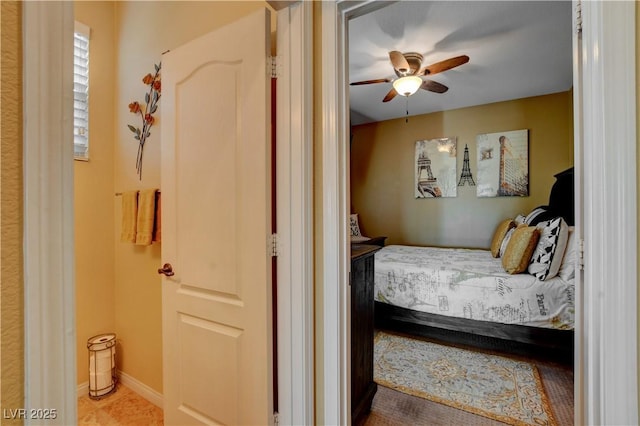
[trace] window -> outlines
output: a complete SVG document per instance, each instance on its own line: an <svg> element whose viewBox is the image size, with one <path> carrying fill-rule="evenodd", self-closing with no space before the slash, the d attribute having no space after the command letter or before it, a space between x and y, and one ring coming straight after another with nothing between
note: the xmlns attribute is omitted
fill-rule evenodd
<svg viewBox="0 0 640 426"><path fill-rule="evenodd" d="M88 101L89 95L88 91L89 87L89 44L90 28L83 24L76 21L74 35L74 158L80 160L88 160L89 134L88 130L89 124L89 106Z"/></svg>

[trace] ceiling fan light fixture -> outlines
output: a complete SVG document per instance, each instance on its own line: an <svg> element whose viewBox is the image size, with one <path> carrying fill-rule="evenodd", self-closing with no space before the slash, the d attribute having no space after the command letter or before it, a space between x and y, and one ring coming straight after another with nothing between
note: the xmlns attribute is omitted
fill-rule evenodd
<svg viewBox="0 0 640 426"><path fill-rule="evenodd" d="M405 76L397 79L393 81L393 86L397 93L403 96L407 97L412 95L419 89L423 82L421 78L417 76Z"/></svg>

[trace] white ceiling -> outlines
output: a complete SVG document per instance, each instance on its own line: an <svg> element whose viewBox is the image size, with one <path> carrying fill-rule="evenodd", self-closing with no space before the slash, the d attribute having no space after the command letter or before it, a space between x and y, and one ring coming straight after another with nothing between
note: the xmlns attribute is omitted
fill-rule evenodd
<svg viewBox="0 0 640 426"><path fill-rule="evenodd" d="M450 87L446 93L441 94L420 90L409 98L398 96L385 104L381 101L392 87L391 82L349 87L352 125L405 117L408 109L410 115L422 114L570 90L572 83L572 52L571 1L402 1L392 3L378 10L349 21L349 82L383 78L396 78L388 55L388 51L417 52L424 56L423 66L461 55L469 55L469 63L435 75L431 79Z"/></svg>

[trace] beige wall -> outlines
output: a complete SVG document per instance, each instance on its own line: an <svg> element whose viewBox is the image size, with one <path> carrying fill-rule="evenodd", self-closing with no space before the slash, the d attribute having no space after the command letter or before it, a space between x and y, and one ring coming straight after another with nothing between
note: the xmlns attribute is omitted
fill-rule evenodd
<svg viewBox="0 0 640 426"><path fill-rule="evenodd" d="M353 127L351 150L351 195L352 213L358 213L365 236L384 235L388 237L387 243L488 248L496 226L502 219L527 213L537 206L548 204L550 189L555 180L554 175L573 166L573 127L572 92L561 93L410 117L408 123L403 118ZM477 184L476 151L476 135L518 129L529 129L529 161L530 195L526 197L509 197L477 198L476 187L467 185L457 188L457 197L433 199L416 199L414 195L414 167L415 141L447 137L457 137L457 181L462 169L465 144L469 149L470 167Z"/></svg>
<svg viewBox="0 0 640 426"><path fill-rule="evenodd" d="M114 134L115 46L114 42L115 2L74 2L75 19L91 28L90 44L89 129L89 161L74 161L75 249L76 287L77 378L79 384L88 382L88 359L87 340L97 334L115 332L114 267L114 184Z"/></svg>
<svg viewBox="0 0 640 426"><path fill-rule="evenodd" d="M136 174L135 163L137 146L126 124L135 124L134 117L129 111L127 105L134 100L143 101L144 87L141 80L146 73L152 72L154 64L161 60L163 52L173 49L197 37L220 27L267 5L262 1L242 2L181 2L120 2L116 4L115 34L116 54L116 65L114 163L114 188L116 192L136 189L160 187L160 114L155 115L158 121L152 128L144 150L142 181ZM162 368L161 283L157 270L161 263L161 245L156 243L148 247L119 242L121 209L120 197L116 197L114 209L115 219L114 239L115 243L115 328L120 342L119 351L119 361L122 370L158 392L162 392ZM275 28L275 13L272 17L272 28ZM163 108L160 100L158 113Z"/></svg>
<svg viewBox="0 0 640 426"><path fill-rule="evenodd" d="M22 236L23 230L22 127L22 8L20 3L3 1L0 4L0 44L1 48L0 65L1 110L0 119L0 325L0 409L8 409L24 408L24 352L23 321L24 317ZM22 424L20 420L3 420L1 424Z"/></svg>

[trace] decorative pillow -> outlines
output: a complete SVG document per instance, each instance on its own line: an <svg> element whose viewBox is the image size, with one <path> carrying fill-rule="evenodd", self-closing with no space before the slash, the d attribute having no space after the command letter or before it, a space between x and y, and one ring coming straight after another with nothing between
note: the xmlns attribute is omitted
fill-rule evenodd
<svg viewBox="0 0 640 426"><path fill-rule="evenodd" d="M559 272L562 260L567 246L568 238L568 226L562 218L559 217L552 220L539 223L537 227L540 231L540 236L539 240L528 267L528 272L537 278L542 281L555 277Z"/></svg>
<svg viewBox="0 0 640 426"><path fill-rule="evenodd" d="M502 242L500 246L499 252L499 256L497 257L502 257L506 251L506 247L507 247L512 235L516 228L512 228L510 229L509 229Z"/></svg>
<svg viewBox="0 0 640 426"><path fill-rule="evenodd" d="M566 250L563 257L558 275L563 281L569 281L575 278L575 273L577 257L577 244L574 230L574 226L568 226L568 240Z"/></svg>
<svg viewBox="0 0 640 426"><path fill-rule="evenodd" d="M506 272L510 274L516 274L526 271L533 253L537 245L540 233L536 227L530 226L520 226L514 230L502 259L502 265Z"/></svg>
<svg viewBox="0 0 640 426"><path fill-rule="evenodd" d="M524 221L527 225L534 226L543 221L550 220L558 216L558 215L549 209L548 206L539 206L532 210L526 217Z"/></svg>
<svg viewBox="0 0 640 426"><path fill-rule="evenodd" d="M350 228L351 232L350 235L353 236L362 236L359 226L358 214L351 214L350 217Z"/></svg>
<svg viewBox="0 0 640 426"><path fill-rule="evenodd" d="M495 230L490 248L492 256L495 258L499 257L499 252L502 242L508 231L516 226L515 222L511 219L506 219L499 223L499 224Z"/></svg>

